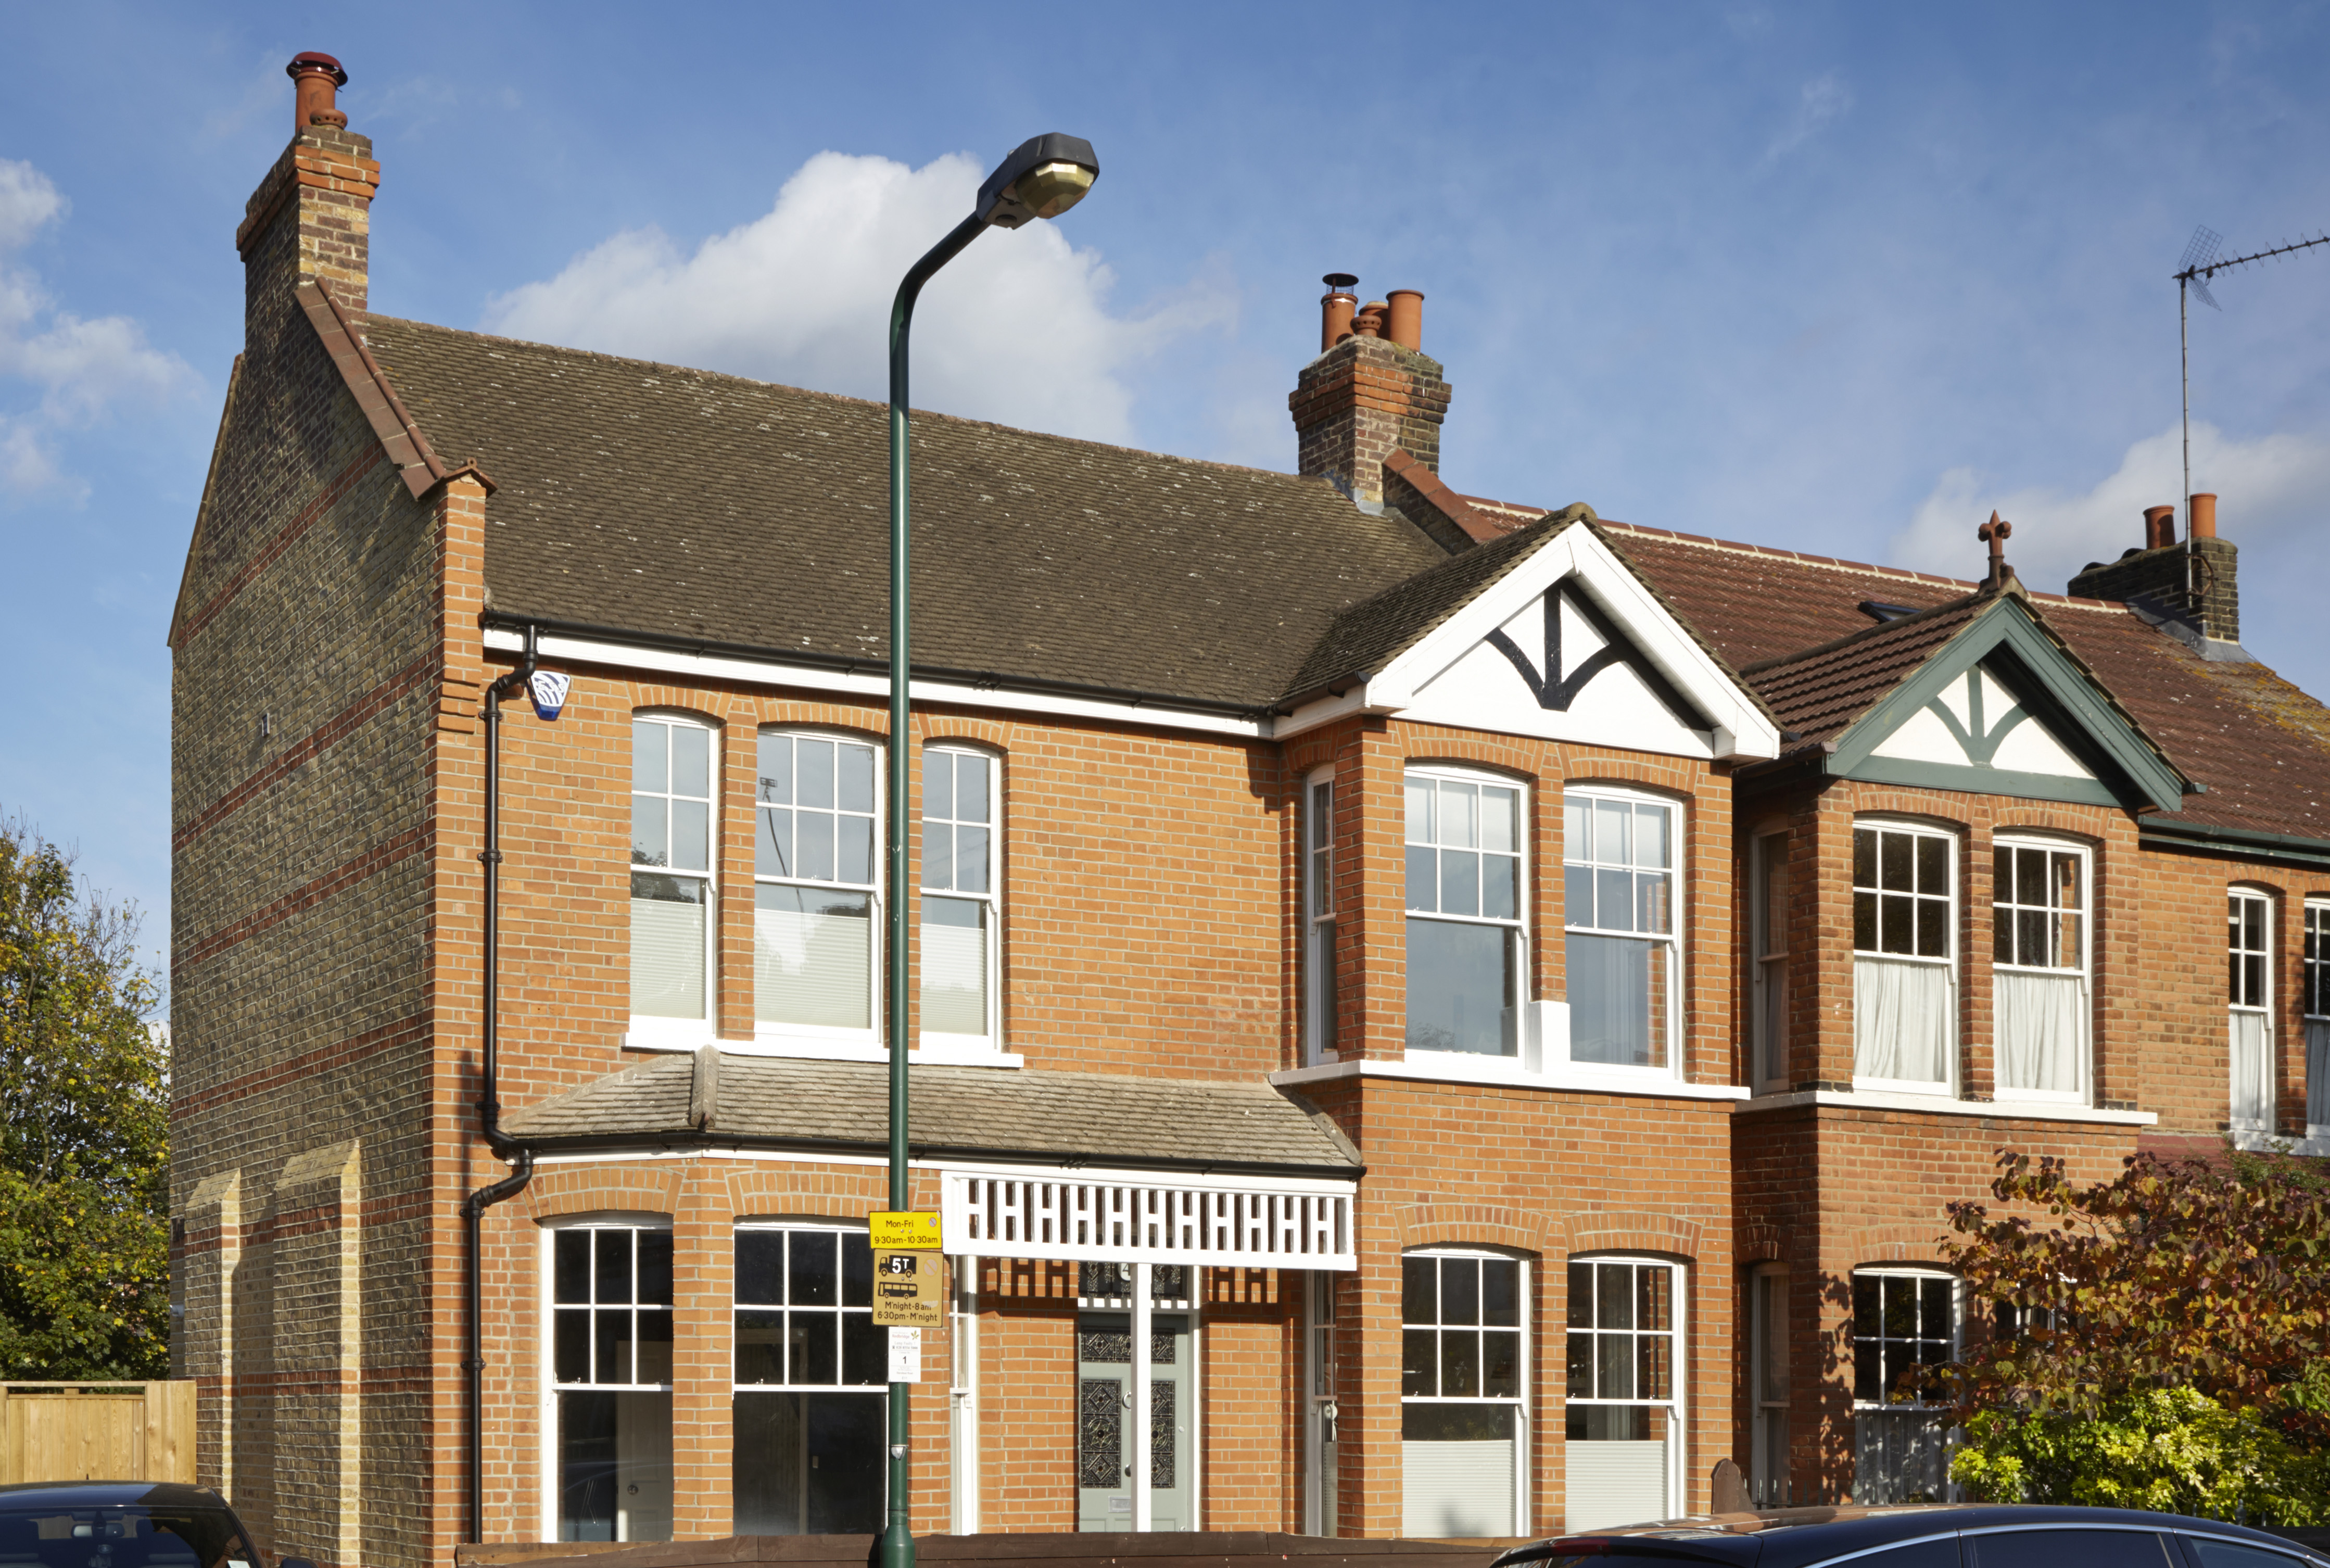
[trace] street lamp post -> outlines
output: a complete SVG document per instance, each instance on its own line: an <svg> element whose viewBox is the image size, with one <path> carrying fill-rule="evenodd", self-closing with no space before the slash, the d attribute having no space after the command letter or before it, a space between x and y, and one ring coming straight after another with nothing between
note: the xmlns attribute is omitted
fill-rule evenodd
<svg viewBox="0 0 2330 1568"><path fill-rule="evenodd" d="M907 1037L910 993L907 806L910 798L908 344L913 309L924 283L988 227L1016 228L1035 218L1056 218L1081 199L1097 177L1097 162L1088 141L1055 132L1023 142L982 184L973 211L908 271L896 294L889 330L890 584L891 588L889 767L886 854L888 888L889 1204L893 1211L909 1210ZM881 1544L881 1568L913 1568L914 1558L909 1505L909 1384L893 1380L888 1386L887 1523Z"/></svg>

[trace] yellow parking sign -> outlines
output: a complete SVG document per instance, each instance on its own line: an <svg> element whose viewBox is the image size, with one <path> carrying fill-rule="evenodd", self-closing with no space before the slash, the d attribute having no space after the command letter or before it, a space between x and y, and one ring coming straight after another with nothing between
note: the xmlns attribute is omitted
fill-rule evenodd
<svg viewBox="0 0 2330 1568"><path fill-rule="evenodd" d="M894 1250L877 1249L874 1252L873 1325L884 1327L937 1327L942 1325L944 1266L942 1256L926 1250Z"/></svg>
<svg viewBox="0 0 2330 1568"><path fill-rule="evenodd" d="M934 1250L941 1249L941 1224L939 1213L925 1212L875 1212L869 1214L869 1240L873 1249L899 1250Z"/></svg>

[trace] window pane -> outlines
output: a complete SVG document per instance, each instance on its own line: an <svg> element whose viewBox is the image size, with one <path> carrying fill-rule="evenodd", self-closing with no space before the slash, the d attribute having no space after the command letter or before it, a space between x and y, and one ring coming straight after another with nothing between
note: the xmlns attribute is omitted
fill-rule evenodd
<svg viewBox="0 0 2330 1568"><path fill-rule="evenodd" d="M1480 1260L1468 1259L1443 1259L1441 1262L1441 1322L1445 1325L1474 1326L1480 1323Z"/></svg>
<svg viewBox="0 0 2330 1568"><path fill-rule="evenodd" d="M783 1380L783 1314L780 1311L737 1311L734 1316L734 1379L741 1383L781 1383Z"/></svg>
<svg viewBox="0 0 2330 1568"><path fill-rule="evenodd" d="M1512 919L1517 917L1518 860L1512 856L1489 854L1482 856L1481 912L1485 917Z"/></svg>
<svg viewBox="0 0 2330 1568"><path fill-rule="evenodd" d="M668 1309L643 1309L637 1314L637 1360L633 1371L633 1381L646 1383L667 1383L672 1381L673 1312Z"/></svg>
<svg viewBox="0 0 2330 1568"><path fill-rule="evenodd" d="M957 798L955 816L961 822L992 824L990 782L994 761L987 756L957 754L955 774Z"/></svg>
<svg viewBox="0 0 2330 1568"><path fill-rule="evenodd" d="M1432 1397L1437 1393L1437 1334L1431 1330L1407 1329L1403 1334L1402 1391L1403 1397Z"/></svg>
<svg viewBox="0 0 2330 1568"><path fill-rule="evenodd" d="M1672 1397L1671 1376L1672 1341L1666 1335L1643 1335L1635 1339L1636 1360L1635 1377L1636 1397L1647 1400L1662 1400Z"/></svg>
<svg viewBox="0 0 2330 1568"><path fill-rule="evenodd" d="M781 1305L782 1300L784 1233L775 1231L742 1231L736 1236L734 1299L738 1304Z"/></svg>
<svg viewBox="0 0 2330 1568"><path fill-rule="evenodd" d="M1439 1322L1437 1286L1439 1259L1427 1255L1408 1257L1403 1259L1403 1323L1415 1325L1430 1325Z"/></svg>
<svg viewBox="0 0 2330 1568"><path fill-rule="evenodd" d="M1951 1281L1940 1278L1927 1278L1918 1282L1920 1307L1920 1332L1927 1338L1946 1341L1952 1334L1952 1309L1953 1288Z"/></svg>
<svg viewBox="0 0 2330 1568"><path fill-rule="evenodd" d="M2021 904L2043 907L2047 901L2047 851L2025 848L2015 851L2015 871L2014 899Z"/></svg>
<svg viewBox="0 0 2330 1568"><path fill-rule="evenodd" d="M638 1265L637 1298L640 1303L668 1307L673 1304L673 1236L668 1231L638 1231Z"/></svg>
<svg viewBox="0 0 2330 1568"><path fill-rule="evenodd" d="M798 875L793 832L793 813L789 810L763 808L756 813L759 820L755 851L755 875L790 878Z"/></svg>
<svg viewBox="0 0 2330 1568"><path fill-rule="evenodd" d="M630 1311L625 1309L612 1311L601 1309L592 1313L594 1352L594 1374L592 1381L601 1383L629 1383Z"/></svg>
<svg viewBox="0 0 2330 1568"><path fill-rule="evenodd" d="M1586 1333L1573 1333L1568 1335L1568 1355L1567 1396L1575 1399L1589 1399L1595 1396L1594 1375L1593 1335Z"/></svg>
<svg viewBox="0 0 2330 1568"><path fill-rule="evenodd" d="M1510 854L1515 850L1517 792L1511 789L1484 786L1480 790L1481 830L1480 844L1484 851Z"/></svg>
<svg viewBox="0 0 2330 1568"><path fill-rule="evenodd" d="M2066 910L2081 908L2081 858L2073 854L2058 852L2052 858L2052 875L2051 892L2056 907Z"/></svg>
<svg viewBox="0 0 2330 1568"><path fill-rule="evenodd" d="M857 813L871 813L875 804L874 774L874 752L870 746L843 743L836 746L837 784L837 803L841 809Z"/></svg>
<svg viewBox="0 0 2330 1568"><path fill-rule="evenodd" d="M2044 911L2026 908L2016 911L2016 939L2017 963L2039 967L2047 964L2049 955L2048 917Z"/></svg>
<svg viewBox="0 0 2330 1568"><path fill-rule="evenodd" d="M1565 869L1565 920L1568 924L1590 927L1594 925L1594 895L1595 873L1589 866L1568 865Z"/></svg>
<svg viewBox="0 0 2330 1568"><path fill-rule="evenodd" d="M1942 895L1950 891L1947 881L1948 841L1940 838L1918 834L1916 838L1918 867L1918 891L1930 895Z"/></svg>
<svg viewBox="0 0 2330 1568"><path fill-rule="evenodd" d="M658 796L634 794L632 798L632 864L661 867L668 864L668 802Z"/></svg>
<svg viewBox="0 0 2330 1568"><path fill-rule="evenodd" d="M1515 945L1508 927L1461 924L1412 917L1407 920L1407 1010L1406 1041L1408 1049L1461 1051L1490 1055L1512 1055L1511 1003Z"/></svg>
<svg viewBox="0 0 2330 1568"><path fill-rule="evenodd" d="M591 1231L567 1229L555 1232L554 1243L554 1301L562 1304L582 1304L589 1302Z"/></svg>
<svg viewBox="0 0 2330 1568"><path fill-rule="evenodd" d="M1884 1297L1881 1320L1884 1335L1890 1338L1915 1337L1918 1326L1917 1280L1881 1277L1879 1282Z"/></svg>
<svg viewBox="0 0 2330 1568"><path fill-rule="evenodd" d="M2010 908L2001 906L1994 908L1994 962L2000 964L2013 964L2014 960L2014 911Z"/></svg>
<svg viewBox="0 0 2330 1568"><path fill-rule="evenodd" d="M632 877L631 921L631 1012L640 1016L701 1019L706 1013L705 983L706 917L705 884L694 879L634 873Z"/></svg>
<svg viewBox="0 0 2330 1568"><path fill-rule="evenodd" d="M586 1383L590 1381L590 1314L585 1311L564 1311L554 1314L554 1380L560 1383Z"/></svg>
<svg viewBox="0 0 2330 1568"><path fill-rule="evenodd" d="M928 751L924 756L924 774L922 809L924 818L950 818L953 816L953 781L955 758L952 753Z"/></svg>
<svg viewBox="0 0 2330 1568"><path fill-rule="evenodd" d="M632 1232L627 1230L601 1230L594 1232L594 1299L601 1304L623 1304L631 1301Z"/></svg>
<svg viewBox="0 0 2330 1568"><path fill-rule="evenodd" d="M800 875L806 879L828 881L835 879L835 816L824 812L802 811L798 817Z"/></svg>
<svg viewBox="0 0 2330 1568"><path fill-rule="evenodd" d="M1672 1272L1664 1267L1644 1266L1637 1269L1637 1296L1635 1326L1642 1330L1666 1331L1672 1329L1671 1305Z"/></svg>
<svg viewBox="0 0 2330 1568"><path fill-rule="evenodd" d="M762 732L760 737L758 800L774 803L791 803L792 800L793 750L791 737Z"/></svg>
<svg viewBox="0 0 2330 1568"><path fill-rule="evenodd" d="M1880 834L1880 886L1885 890L1913 891L1912 848L1909 836L1902 833L1884 832Z"/></svg>
<svg viewBox="0 0 2330 1568"><path fill-rule="evenodd" d="M926 820L923 826L922 860L922 885L926 889L948 889L954 887L954 830L949 823Z"/></svg>
<svg viewBox="0 0 2330 1568"><path fill-rule="evenodd" d="M1914 934L1912 927L1914 898L1886 896L1880 898L1881 930L1879 948L1883 952L1906 955L1913 952Z"/></svg>
<svg viewBox="0 0 2330 1568"><path fill-rule="evenodd" d="M1635 1326L1633 1316L1632 1267L1624 1264L1597 1264L1596 1326L1607 1329L1630 1329Z"/></svg>
<svg viewBox="0 0 2330 1568"><path fill-rule="evenodd" d="M1633 1336L1625 1334L1602 1334L1596 1335L1596 1379L1599 1397L1609 1399L1631 1399L1636 1397L1634 1378Z"/></svg>
<svg viewBox="0 0 2330 1568"><path fill-rule="evenodd" d="M1634 809L1634 865L1644 868L1663 869L1670 865L1668 837L1670 822L1668 809L1659 806L1638 804Z"/></svg>
<svg viewBox="0 0 2330 1568"><path fill-rule="evenodd" d="M988 906L979 901L926 896L923 905L921 986L923 1030L943 1033L984 1036L988 1031Z"/></svg>
<svg viewBox="0 0 2330 1568"><path fill-rule="evenodd" d="M875 1326L870 1313L848 1313L842 1316L842 1362L840 1382L852 1386L876 1386L886 1383L886 1330Z"/></svg>
<svg viewBox="0 0 2330 1568"><path fill-rule="evenodd" d="M2002 845L1994 848L1993 896L1994 901L2000 903L2013 902L2013 898L2014 876L2014 851Z"/></svg>
<svg viewBox="0 0 2330 1568"><path fill-rule="evenodd" d="M1570 933L1565 939L1568 994L1570 1011L1570 1057L1575 1061L1646 1067L1664 1065L1664 1029L1654 1025L1654 984L1663 990L1663 946L1639 939Z"/></svg>
<svg viewBox="0 0 2330 1568"><path fill-rule="evenodd" d="M872 1300L873 1261L869 1238L863 1232L846 1233L842 1238L843 1303L845 1307L870 1307Z"/></svg>
<svg viewBox="0 0 2330 1568"><path fill-rule="evenodd" d="M1462 1398L1478 1397L1480 1393L1480 1335L1477 1331L1443 1330L1441 1334L1441 1373L1440 1392L1443 1397Z"/></svg>
<svg viewBox="0 0 2330 1568"><path fill-rule="evenodd" d="M838 1382L838 1314L830 1312L795 1312L787 1314L788 1350L788 1382L793 1384L829 1385Z"/></svg>
<svg viewBox="0 0 2330 1568"><path fill-rule="evenodd" d="M1435 829L1436 793L1433 781L1410 778L1406 784L1407 815L1406 841L1412 844L1435 842L1437 836Z"/></svg>
<svg viewBox="0 0 2330 1568"><path fill-rule="evenodd" d="M796 737L798 804L830 810L836 805L834 791L834 742L809 737Z"/></svg>
<svg viewBox="0 0 2330 1568"><path fill-rule="evenodd" d="M1594 1322L1593 1297L1594 1277L1591 1265L1573 1261L1567 1268L1567 1321L1570 1327L1591 1327Z"/></svg>
<svg viewBox="0 0 2330 1568"><path fill-rule="evenodd" d="M653 720L634 720L634 790L662 792L668 788L668 766L669 727Z"/></svg>
<svg viewBox="0 0 2330 1568"><path fill-rule="evenodd" d="M1636 873L1634 929L1647 933L1665 934L1672 930L1669 899L1670 881L1664 873Z"/></svg>
<svg viewBox="0 0 2330 1568"><path fill-rule="evenodd" d="M854 1029L870 1029L874 928L869 895L763 884L755 889L753 951L756 1021Z"/></svg>
<svg viewBox="0 0 2330 1568"><path fill-rule="evenodd" d="M2266 901L2260 898L2242 898L2244 947L2252 951L2263 951L2265 945L2265 927Z"/></svg>
<svg viewBox="0 0 2330 1568"><path fill-rule="evenodd" d="M1407 851L1407 908L1429 912L1437 910L1437 852L1431 849L1410 845Z"/></svg>
<svg viewBox="0 0 2330 1568"><path fill-rule="evenodd" d="M675 869L699 871L708 870L709 821L708 803L701 801L676 800L672 803L672 864Z"/></svg>
<svg viewBox="0 0 2330 1568"><path fill-rule="evenodd" d="M1854 946L1857 951L1878 952L1877 911L1877 895L1871 892L1856 892L1853 900L1854 922Z"/></svg>
<svg viewBox="0 0 2330 1568"><path fill-rule="evenodd" d="M961 826L957 831L955 887L963 891L983 893L989 890L990 830L982 825ZM870 845L871 818L866 821Z"/></svg>
<svg viewBox="0 0 2330 1568"><path fill-rule="evenodd" d="M1519 1322L1518 1284L1519 1264L1509 1261L1487 1260L1481 1264L1482 1288L1482 1323L1492 1326L1517 1326Z"/></svg>
<svg viewBox="0 0 2330 1568"><path fill-rule="evenodd" d="M1592 803L1585 798L1572 796L1564 798L1564 858L1574 860L1591 860L1591 833Z"/></svg>
<svg viewBox="0 0 2330 1568"><path fill-rule="evenodd" d="M1869 829L1855 829L1853 839L1853 883L1856 888L1874 889L1877 885L1877 832Z"/></svg>
<svg viewBox="0 0 2330 1568"><path fill-rule="evenodd" d="M1519 1398L1519 1333L1492 1331L1482 1334L1482 1395L1493 1398Z"/></svg>
<svg viewBox="0 0 2330 1568"><path fill-rule="evenodd" d="M1477 820L1479 789L1475 785L1442 781L1440 784L1440 842L1444 846L1459 848L1477 848L1479 841Z"/></svg>
<svg viewBox="0 0 2330 1568"><path fill-rule="evenodd" d="M1879 1278L1857 1274L1853 1278L1854 1333L1857 1337L1877 1336L1882 1330L1881 1300Z"/></svg>
<svg viewBox="0 0 2330 1568"><path fill-rule="evenodd" d="M1444 849L1440 853L1441 886L1440 911L1446 913L1465 916L1478 916L1481 912L1480 898L1480 855L1476 852Z"/></svg>
<svg viewBox="0 0 2330 1568"><path fill-rule="evenodd" d="M710 731L689 726L671 727L672 794L701 799L710 796Z"/></svg>
<svg viewBox="0 0 2330 1568"><path fill-rule="evenodd" d="M870 886L874 879L873 818L869 816L843 816L837 819L836 881Z"/></svg>
<svg viewBox="0 0 2330 1568"><path fill-rule="evenodd" d="M1632 812L1625 803L1597 800L1595 803L1596 830L1593 858L1599 863L1624 866L1632 863L1630 832Z"/></svg>
<svg viewBox="0 0 2330 1568"><path fill-rule="evenodd" d="M1596 871L1596 925L1599 928L1624 931L1635 930L1634 913L1634 899L1633 874L1624 870L1601 870Z"/></svg>
<svg viewBox="0 0 2330 1568"><path fill-rule="evenodd" d="M829 1232L796 1231L790 1235L789 1297L790 1305L829 1307L838 1304L838 1236Z"/></svg>

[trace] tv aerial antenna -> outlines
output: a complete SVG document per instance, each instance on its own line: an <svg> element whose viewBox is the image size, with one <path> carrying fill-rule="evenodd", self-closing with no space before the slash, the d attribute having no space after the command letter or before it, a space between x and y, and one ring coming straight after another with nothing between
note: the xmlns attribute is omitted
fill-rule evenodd
<svg viewBox="0 0 2330 1568"><path fill-rule="evenodd" d="M2329 243L2330 232L2228 260L2219 259L2224 236L2205 226L2197 226L2186 247L2174 277L2179 286L2180 347L2183 483L2182 494L2187 554L2191 554L2191 495L2188 297L2194 293L2212 309L2221 310L2208 287L2218 273Z"/></svg>

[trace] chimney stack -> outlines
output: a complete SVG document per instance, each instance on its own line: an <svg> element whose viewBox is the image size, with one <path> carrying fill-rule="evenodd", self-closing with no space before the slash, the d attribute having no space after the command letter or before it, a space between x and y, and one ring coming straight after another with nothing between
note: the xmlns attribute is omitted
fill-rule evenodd
<svg viewBox="0 0 2330 1568"><path fill-rule="evenodd" d="M2174 507L2162 505L2144 508L2145 547L2127 549L2116 563L2089 563L2067 586L2070 595L2136 603L2155 617L2171 617L2199 634L2202 642L2237 643L2240 636L2236 546L2216 536L2216 494L2202 491L2188 498L2188 539L2181 546L2176 537Z"/></svg>
<svg viewBox="0 0 2330 1568"><path fill-rule="evenodd" d="M360 322L368 306L368 210L380 179L369 138L347 130L346 114L336 107L336 92L348 79L338 61L327 53L300 52L284 68L295 85L295 128L289 144L250 199L235 241L246 268L246 353L266 356L283 341L283 334L301 314L294 290L303 281L323 282L341 307Z"/></svg>
<svg viewBox="0 0 2330 1568"><path fill-rule="evenodd" d="M1301 374L1288 404L1298 432L1299 472L1307 477L1325 477L1364 508L1378 511L1384 502L1386 459L1401 451L1436 472L1440 433L1451 394L1439 364L1420 352L1422 292L1413 290L1393 290L1387 299L1359 307L1355 275L1331 272L1323 279L1330 291L1322 299L1322 351Z"/></svg>

